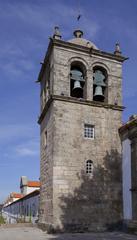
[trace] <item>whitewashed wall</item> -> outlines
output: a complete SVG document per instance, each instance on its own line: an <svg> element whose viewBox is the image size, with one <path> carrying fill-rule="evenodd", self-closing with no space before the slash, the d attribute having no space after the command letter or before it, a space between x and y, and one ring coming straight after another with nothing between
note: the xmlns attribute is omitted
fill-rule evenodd
<svg viewBox="0 0 137 240"><path fill-rule="evenodd" d="M3 216L5 219L7 223L16 223L20 221L21 220L24 222L30 222L35 223L38 219L39 200L39 199L39 194L34 196L29 196L29 198L27 198L25 197L19 200L14 202L15 203L10 204L4 208L3 209Z"/></svg>
<svg viewBox="0 0 137 240"><path fill-rule="evenodd" d="M122 163L123 179L123 205L124 219L127 220L131 220L132 218L132 194L130 190L131 188L131 143L129 139L125 139L122 144L123 150L123 159Z"/></svg>
<svg viewBox="0 0 137 240"><path fill-rule="evenodd" d="M36 190L39 190L41 188L39 187L28 187L27 185L26 190L26 194L28 194Z"/></svg>

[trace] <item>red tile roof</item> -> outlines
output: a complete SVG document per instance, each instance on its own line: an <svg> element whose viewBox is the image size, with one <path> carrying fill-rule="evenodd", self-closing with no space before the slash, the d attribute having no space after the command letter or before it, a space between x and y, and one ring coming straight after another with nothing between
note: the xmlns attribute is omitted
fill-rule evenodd
<svg viewBox="0 0 137 240"><path fill-rule="evenodd" d="M10 195L12 198L21 198L25 195L18 193L12 192Z"/></svg>
<svg viewBox="0 0 137 240"><path fill-rule="evenodd" d="M9 203L7 202L9 204L5 205L5 208L10 205L17 204L15 203L20 202L24 200L25 199L30 198L34 196L36 196L40 194L40 190L35 190L35 191L28 193L30 194L22 195L24 196L16 200ZM6 203L6 202L5 201L5 203Z"/></svg>
<svg viewBox="0 0 137 240"><path fill-rule="evenodd" d="M38 181L28 181L27 186L30 187L40 187L40 182Z"/></svg>

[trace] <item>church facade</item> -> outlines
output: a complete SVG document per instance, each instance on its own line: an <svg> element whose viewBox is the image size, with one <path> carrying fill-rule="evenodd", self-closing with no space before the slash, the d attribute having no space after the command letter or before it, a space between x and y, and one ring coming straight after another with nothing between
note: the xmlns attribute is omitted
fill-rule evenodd
<svg viewBox="0 0 137 240"><path fill-rule="evenodd" d="M41 87L40 95L41 103L41 110L39 119L41 140L41 174L40 178L41 184L40 201L39 224L49 229L65 231L86 231L110 229L119 225L123 218L122 193L122 167L121 144L120 138L118 130L121 125L121 118L123 109L122 102L122 64L127 58L122 56L119 45L117 43L114 53L108 53L100 50L91 42L83 38L83 32L79 30L74 31L74 38L68 42L61 39L61 34L56 26L54 35L50 40L46 55L39 74L38 81Z"/></svg>

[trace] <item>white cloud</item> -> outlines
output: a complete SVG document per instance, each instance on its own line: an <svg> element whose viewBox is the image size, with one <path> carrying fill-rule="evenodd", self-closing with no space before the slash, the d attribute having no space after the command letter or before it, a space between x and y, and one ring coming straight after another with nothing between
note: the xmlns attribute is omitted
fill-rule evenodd
<svg viewBox="0 0 137 240"><path fill-rule="evenodd" d="M6 124L1 126L0 127L0 143L11 142L18 139L18 138L23 139L21 138L26 137L33 136L34 135L34 131L35 127L30 125L16 124Z"/></svg>
<svg viewBox="0 0 137 240"><path fill-rule="evenodd" d="M12 142L10 146L10 144L7 144L7 148L6 151L1 147L0 151L1 153L2 158L0 162L0 167L13 166L19 165L20 166L21 161L18 161L22 158L29 157L31 158L32 157L39 159L40 157L40 149L39 138L34 136L33 138L31 133L31 136L29 133L29 136L25 136L22 140L22 136L20 136L18 141Z"/></svg>
<svg viewBox="0 0 137 240"><path fill-rule="evenodd" d="M7 7L6 18L16 19L16 21L20 21L21 23L19 24L25 24L26 28L26 32L29 27L30 27L35 30L35 33L41 33L43 37L46 36L47 32L51 32L53 27L58 24L62 27L64 28L64 32L66 32L68 36L68 34L69 30L73 27L77 27L77 20L76 20L78 13L77 6L72 8L72 5L67 3L68 2L62 3L58 1L53 4L52 2L48 2L48 4L31 4L28 2L21 2L14 4L7 4L6 9ZM82 18L80 22L81 27L85 29L89 35L93 37L97 32L99 28L98 24L94 21L90 19L92 18L88 16L84 9L85 8L81 9ZM2 15L4 14L3 12Z"/></svg>
<svg viewBox="0 0 137 240"><path fill-rule="evenodd" d="M33 156L38 156L39 154L39 143L38 139L34 139L27 141L22 144L16 146L15 151L16 154L21 157L30 156L30 157Z"/></svg>
<svg viewBox="0 0 137 240"><path fill-rule="evenodd" d="M25 55L24 51L16 45L16 46L12 43L14 42L7 43L7 41L1 49L0 47L0 57L2 58L4 55L10 57L19 57L17 56L21 57L24 57Z"/></svg>
<svg viewBox="0 0 137 240"><path fill-rule="evenodd" d="M17 77L21 75L22 75L22 69L17 67L15 63L11 62L7 62L4 66L1 64L0 65L0 69L4 71L7 75L8 76L14 75L12 76Z"/></svg>
<svg viewBox="0 0 137 240"><path fill-rule="evenodd" d="M18 46L16 46L13 42L8 44L4 43L6 44L0 50L0 69L2 73L2 71L7 75L7 79L12 76L14 76L13 80L14 79L17 79L15 78L24 75L26 72L26 76L30 71L34 70L35 66L31 56L30 57L27 50L26 53L22 47L22 49ZM34 43L33 48L35 45ZM3 63L4 61L4 65ZM25 80L25 77L24 78Z"/></svg>
<svg viewBox="0 0 137 240"><path fill-rule="evenodd" d="M0 18L3 22L5 18L7 23L9 22L10 26L14 28L14 23L18 32L15 38L11 36L10 40L6 41L1 45L3 46L0 50L0 69L3 74L7 76L7 80L12 80L16 81L18 78L23 76L23 80L28 79L31 71L35 72L36 67L35 58L38 53L44 49L45 52L46 48L46 44L48 40L49 35L52 35L54 26L59 24L62 34L62 38L67 39L72 37L73 31L77 26L77 22L76 17L78 13L76 8L72 8L72 6L67 3L55 2L53 4L49 2L48 5L44 4L31 4L33 3L19 1L15 3L4 3L6 11L0 11ZM92 39L97 33L99 29L98 23L92 21L86 14L82 8L82 14L83 16L80 23L80 26L87 36Z"/></svg>
<svg viewBox="0 0 137 240"><path fill-rule="evenodd" d="M24 146L20 147L17 149L16 150L17 154L20 156L34 156L38 154L38 151L34 150L35 149L30 149L26 147L22 147Z"/></svg>

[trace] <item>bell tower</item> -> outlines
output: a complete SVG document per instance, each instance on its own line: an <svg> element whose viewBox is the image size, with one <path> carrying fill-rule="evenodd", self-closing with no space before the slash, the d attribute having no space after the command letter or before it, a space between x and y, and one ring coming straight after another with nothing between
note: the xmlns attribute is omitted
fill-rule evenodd
<svg viewBox="0 0 137 240"><path fill-rule="evenodd" d="M63 231L83 231L102 230L115 227L122 221L122 207L121 152L121 144L118 130L121 125L121 115L123 111L121 85L122 87L122 64L127 58L123 57L121 53L119 44L117 44L114 53L105 52L97 48L95 44L90 41L83 38L83 32L79 30L74 31L74 38L68 41L62 40L59 28L55 26L55 31L53 36L50 40L48 48L38 78L41 88L40 94L41 108L39 120L40 128L41 141L40 145L41 149L41 186L40 201L39 224L49 229L55 229Z"/></svg>

